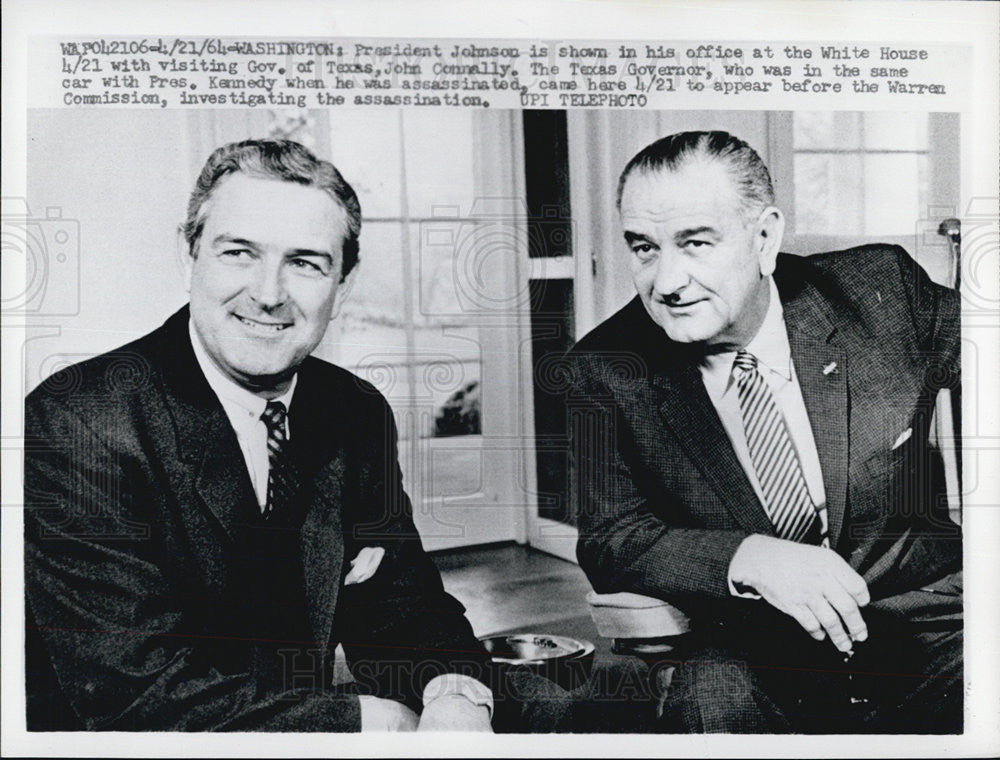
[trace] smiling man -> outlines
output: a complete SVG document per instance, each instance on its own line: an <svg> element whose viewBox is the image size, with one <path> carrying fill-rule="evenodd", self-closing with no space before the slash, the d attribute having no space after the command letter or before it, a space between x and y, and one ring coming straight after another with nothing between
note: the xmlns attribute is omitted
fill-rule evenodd
<svg viewBox="0 0 1000 760"><path fill-rule="evenodd" d="M784 226L767 169L753 148L726 132L687 132L664 137L638 153L623 170L618 187L618 206L637 298L580 341L569 354L574 388L571 421L574 457L573 498L578 510L580 562L598 592L628 591L665 599L692 617L691 650L667 694L665 727L689 731L957 732L963 724L961 531L949 518L927 436L940 378L957 378L959 357L958 294L933 284L902 249L876 245L806 257L779 254Z"/></svg>
<svg viewBox="0 0 1000 760"><path fill-rule="evenodd" d="M191 326L215 365L229 380L266 399L286 391L299 366L322 339L328 325L341 277L341 248L349 233L347 212L329 194L310 186L238 173L222 181L202 205L186 235L198 250L182 257L186 288L190 294Z"/></svg>
<svg viewBox="0 0 1000 760"><path fill-rule="evenodd" d="M289 141L254 140L222 146L208 159L190 199L182 260L190 302L157 330L136 342L58 373L32 392L26 402L26 560L28 729L333 731L434 729L491 730L495 682L486 654L419 541L398 467L394 418L383 397L368 382L310 356L328 328L340 286L357 264L361 213L356 195L334 166ZM519 705L497 699L501 728L558 728L556 693L533 725L526 701L546 684L518 683ZM333 682L334 650L342 642L356 683L348 688Z"/></svg>

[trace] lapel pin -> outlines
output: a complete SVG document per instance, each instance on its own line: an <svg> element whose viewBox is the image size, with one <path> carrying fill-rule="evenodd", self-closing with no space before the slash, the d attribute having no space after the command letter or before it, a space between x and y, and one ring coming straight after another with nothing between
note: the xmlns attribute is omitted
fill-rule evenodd
<svg viewBox="0 0 1000 760"><path fill-rule="evenodd" d="M837 362L832 362L827 365L823 367L822 371L825 376L838 373L837 366Z"/></svg>

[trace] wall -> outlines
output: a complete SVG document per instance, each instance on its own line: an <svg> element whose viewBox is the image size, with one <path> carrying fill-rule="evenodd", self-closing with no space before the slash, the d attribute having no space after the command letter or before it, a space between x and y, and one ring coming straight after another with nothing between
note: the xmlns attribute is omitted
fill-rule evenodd
<svg viewBox="0 0 1000 760"><path fill-rule="evenodd" d="M45 219L47 208L57 208L63 219L78 223L78 238L70 243L64 263L39 255L37 272L49 275L39 311L26 348L26 392L64 363L118 346L153 329L186 300L179 267L174 256L175 231L182 218L189 182L187 118L183 112L129 112L127 120L121 112L93 110L81 111L29 111L27 201L31 219ZM46 316L46 311L71 312L61 316Z"/></svg>

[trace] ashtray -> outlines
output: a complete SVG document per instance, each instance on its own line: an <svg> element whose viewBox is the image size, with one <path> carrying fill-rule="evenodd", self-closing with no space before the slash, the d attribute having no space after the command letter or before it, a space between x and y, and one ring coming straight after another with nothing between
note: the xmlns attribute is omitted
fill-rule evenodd
<svg viewBox="0 0 1000 760"><path fill-rule="evenodd" d="M480 639L495 664L511 667L518 666L527 668L553 681L567 690L571 690L585 683L589 677L595 648L592 642L557 635L530 632L487 636Z"/></svg>

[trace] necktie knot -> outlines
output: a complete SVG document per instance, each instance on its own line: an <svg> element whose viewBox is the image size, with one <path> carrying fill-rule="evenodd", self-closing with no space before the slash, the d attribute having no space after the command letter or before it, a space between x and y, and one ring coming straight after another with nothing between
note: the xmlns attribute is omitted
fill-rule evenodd
<svg viewBox="0 0 1000 760"><path fill-rule="evenodd" d="M284 432L287 413L285 405L281 402L277 401L268 401L264 411L261 416L261 419L267 427L269 431L278 430Z"/></svg>
<svg viewBox="0 0 1000 760"><path fill-rule="evenodd" d="M757 368L758 362L756 357L752 354L744 350L738 351L734 363L734 371L738 377L744 374L754 372Z"/></svg>

